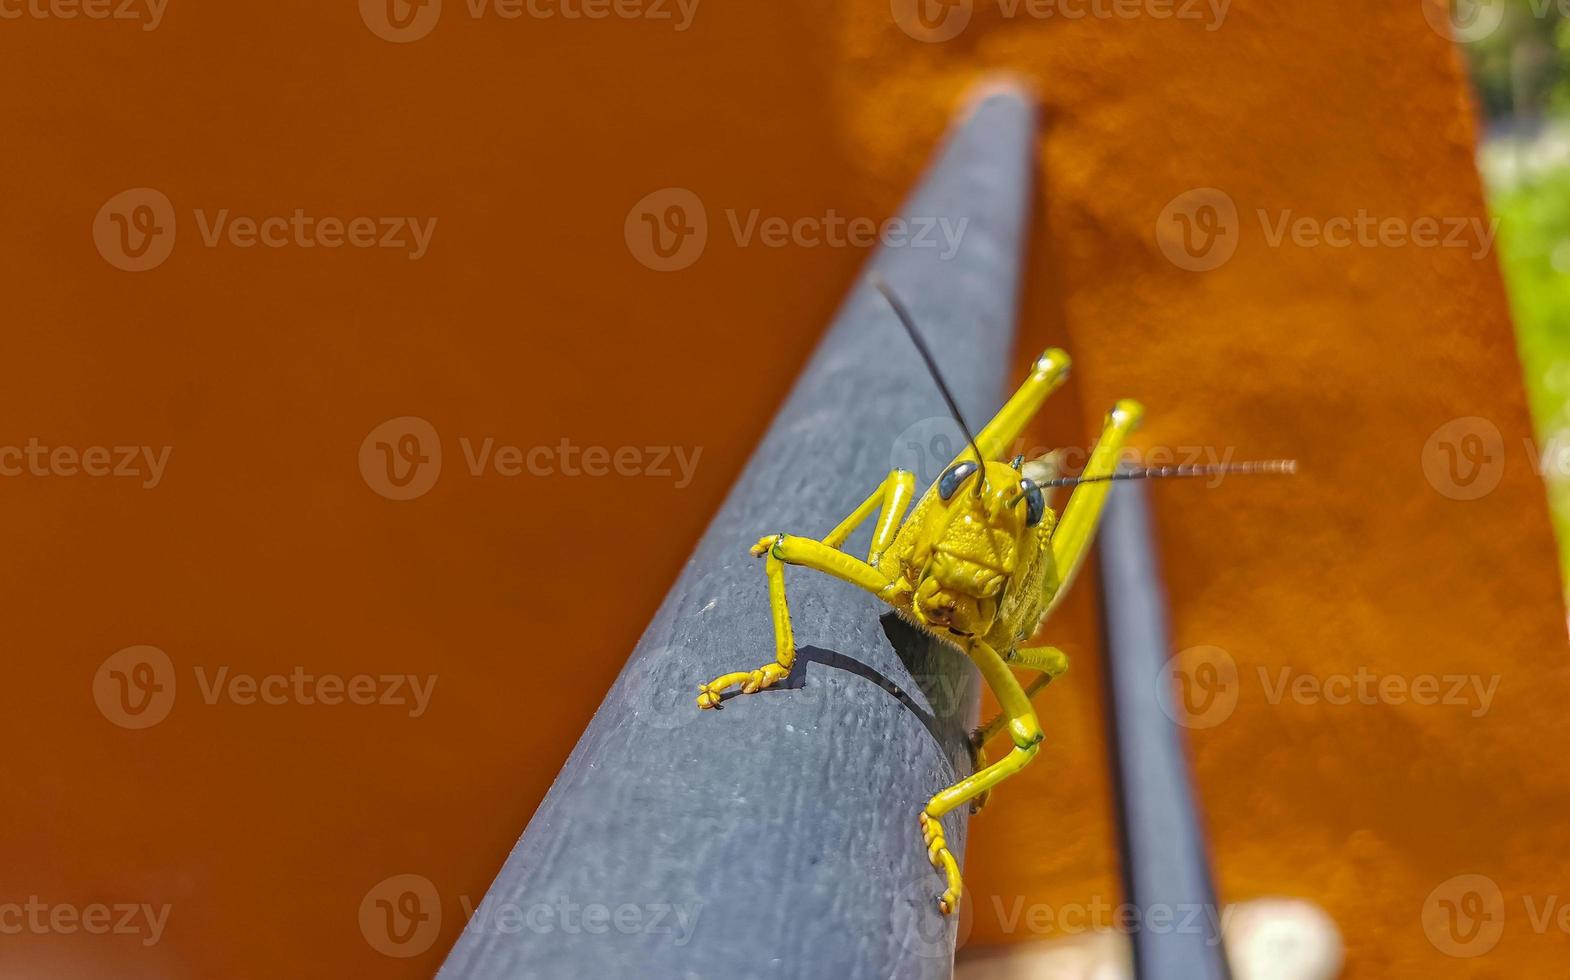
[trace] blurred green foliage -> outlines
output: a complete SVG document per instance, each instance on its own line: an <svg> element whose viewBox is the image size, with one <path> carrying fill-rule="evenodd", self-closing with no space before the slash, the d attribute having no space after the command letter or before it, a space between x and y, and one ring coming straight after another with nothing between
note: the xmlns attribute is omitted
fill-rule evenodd
<svg viewBox="0 0 1570 980"><path fill-rule="evenodd" d="M1491 120L1520 115L1537 115L1555 103L1570 109L1570 19L1570 3L1563 0L1453 0L1456 22L1465 24L1470 16L1482 16L1488 24L1493 16L1500 16L1498 27L1463 45L1483 113Z"/></svg>
<svg viewBox="0 0 1570 980"><path fill-rule="evenodd" d="M1491 208L1499 224L1499 252L1510 300L1529 398L1537 432L1538 451L1558 536L1564 581L1570 582L1570 473L1565 470L1570 457L1570 166L1562 166L1491 194Z"/></svg>
<svg viewBox="0 0 1570 980"><path fill-rule="evenodd" d="M1451 0L1454 23L1498 24L1462 46L1470 68L1488 141L1481 154L1491 210L1499 225L1498 243L1536 432L1538 456L1559 541L1563 580L1570 584L1570 0Z"/></svg>

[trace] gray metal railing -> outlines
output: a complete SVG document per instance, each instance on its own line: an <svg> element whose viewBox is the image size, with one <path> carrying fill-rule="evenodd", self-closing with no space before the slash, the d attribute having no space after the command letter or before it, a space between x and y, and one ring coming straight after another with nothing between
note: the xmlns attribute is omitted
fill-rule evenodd
<svg viewBox="0 0 1570 980"><path fill-rule="evenodd" d="M763 567L746 550L763 534L781 531L821 536L858 504L889 471L901 434L920 421L948 417L938 393L884 302L862 278L843 304L832 326L443 966L441 977L612 980L619 978L942 978L951 973L955 923L935 906L944 883L925 858L916 816L932 793L971 771L965 738L978 710L978 679L967 660L902 624L872 597L844 584L794 568L787 572L799 652L797 666L782 688L730 699L720 711L698 711L697 686L724 672L754 668L773 657L773 640ZM943 373L969 416L985 420L1001 405L1013 344L1023 245L1032 207L1034 108L1018 91L996 90L969 107L900 214L960 230L958 249L885 245L867 263L898 291L941 354ZM959 853L965 838L965 816L946 818L948 838Z"/></svg>

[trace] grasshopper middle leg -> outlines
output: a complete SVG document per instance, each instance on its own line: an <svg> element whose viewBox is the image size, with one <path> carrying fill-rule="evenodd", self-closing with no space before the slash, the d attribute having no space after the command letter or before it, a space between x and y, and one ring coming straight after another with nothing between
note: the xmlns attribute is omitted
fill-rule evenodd
<svg viewBox="0 0 1570 980"><path fill-rule="evenodd" d="M1069 659L1059 648L1048 646L1020 647L1010 651L1004 658L1008 666L1040 671L1023 689L1027 701L1031 701L1053 680L1067 671ZM970 734L970 749L974 772L986 768L985 745L1001 732L1011 718L1006 711L1001 711L990 720L976 729ZM979 812L989 800L992 791L989 787L971 800L971 813Z"/></svg>
<svg viewBox="0 0 1570 980"><path fill-rule="evenodd" d="M930 862L945 875L946 889L939 899L939 907L947 915L956 908L963 889L957 862L944 837L941 818L955 808L989 791L996 785L1024 768L1037 753L1044 735L1026 693L1001 657L983 642L974 641L968 652L1008 715L1007 725L1015 746L1008 755L935 795L918 817Z"/></svg>

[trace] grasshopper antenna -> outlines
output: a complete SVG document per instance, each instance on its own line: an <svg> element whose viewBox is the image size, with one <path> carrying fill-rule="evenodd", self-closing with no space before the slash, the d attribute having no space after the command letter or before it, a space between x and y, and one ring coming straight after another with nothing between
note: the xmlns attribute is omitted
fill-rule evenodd
<svg viewBox="0 0 1570 980"><path fill-rule="evenodd" d="M940 374L935 359L916 327L908 310L879 273L873 271L868 278L869 282L885 298L922 358L932 378L975 455L978 469L982 478L975 484L977 497L981 496L985 480L985 460L969 427L963 417L956 400Z"/></svg>
<svg viewBox="0 0 1570 980"><path fill-rule="evenodd" d="M1186 465L1138 468L1118 471L1104 476L1088 477L1060 477L1041 481L1038 485L1043 489L1076 485L1083 483L1181 477L1193 477L1236 474L1241 475L1286 475L1295 474L1297 470L1296 460L1268 460L1232 464Z"/></svg>

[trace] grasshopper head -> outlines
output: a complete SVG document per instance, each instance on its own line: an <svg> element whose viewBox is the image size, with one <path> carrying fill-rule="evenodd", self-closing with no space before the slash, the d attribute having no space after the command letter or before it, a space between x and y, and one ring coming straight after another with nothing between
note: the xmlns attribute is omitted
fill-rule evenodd
<svg viewBox="0 0 1570 980"><path fill-rule="evenodd" d="M918 622L932 630L945 630L958 636L985 635L993 626L1004 589L1024 557L1027 542L1047 514L1043 492L1013 465L994 461L978 466L972 457L962 457L945 470L938 480L934 505L928 509L913 552L919 572L912 607Z"/></svg>

